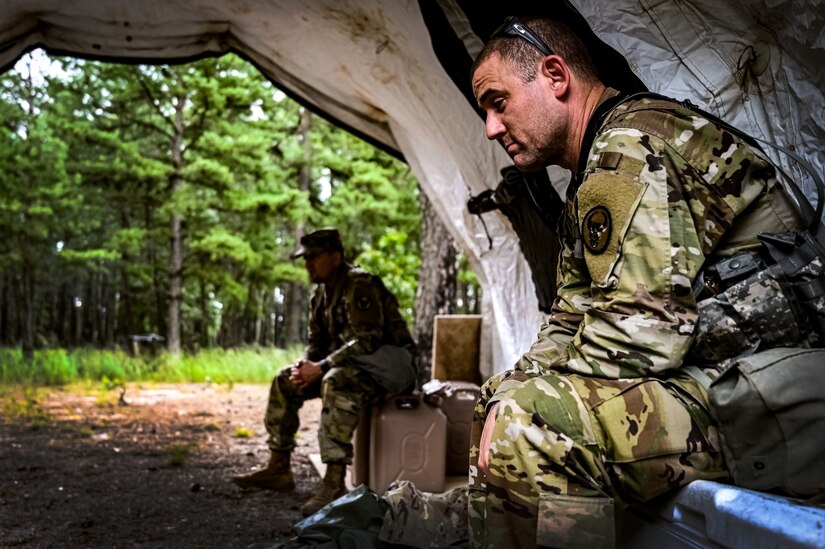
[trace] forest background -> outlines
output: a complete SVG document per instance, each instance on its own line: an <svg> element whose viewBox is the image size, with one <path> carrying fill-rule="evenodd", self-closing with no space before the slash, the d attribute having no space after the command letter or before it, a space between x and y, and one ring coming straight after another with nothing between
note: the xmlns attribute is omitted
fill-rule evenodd
<svg viewBox="0 0 825 549"><path fill-rule="evenodd" d="M379 275L396 296L421 348L424 371L429 367L434 314L478 313L480 287L404 161L377 148L305 109L267 81L253 65L233 54L180 65L122 65L52 57L35 50L0 78L0 232L0 382L35 381L58 384L78 378L139 380L159 373L195 382L220 375L228 381L269 381L273 371L298 354L305 339L310 288L302 263L289 259L301 234L316 227L335 226L341 230L348 259Z"/></svg>

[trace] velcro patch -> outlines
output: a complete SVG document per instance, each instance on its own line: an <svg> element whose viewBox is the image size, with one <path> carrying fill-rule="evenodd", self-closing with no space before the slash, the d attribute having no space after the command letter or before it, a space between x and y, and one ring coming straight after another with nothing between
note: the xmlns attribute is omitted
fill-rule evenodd
<svg viewBox="0 0 825 549"><path fill-rule="evenodd" d="M622 242L643 194L646 184L614 172L596 172L587 177L577 193L578 213L581 224L580 228L585 248L585 260L592 278L596 284L601 286L605 284L620 255Z"/></svg>
<svg viewBox="0 0 825 549"><path fill-rule="evenodd" d="M605 207L600 205L592 208L585 214L582 225L582 235L585 247L592 253L597 255L603 253L609 245L612 232L612 217L609 210Z"/></svg>
<svg viewBox="0 0 825 549"><path fill-rule="evenodd" d="M378 295L376 290L368 279L354 281L350 301L350 309L351 321L358 325L371 325L376 323L380 323L381 315L381 307L378 301Z"/></svg>
<svg viewBox="0 0 825 549"><path fill-rule="evenodd" d="M366 295L356 296L356 306L359 310L363 311L367 311L372 308L373 302L370 296Z"/></svg>

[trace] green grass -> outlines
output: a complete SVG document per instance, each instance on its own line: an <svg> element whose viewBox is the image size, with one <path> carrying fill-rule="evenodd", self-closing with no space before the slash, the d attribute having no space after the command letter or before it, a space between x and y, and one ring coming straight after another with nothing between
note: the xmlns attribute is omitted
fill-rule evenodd
<svg viewBox="0 0 825 549"><path fill-rule="evenodd" d="M35 351L33 359L29 362L24 359L19 348L0 348L0 384L61 385L84 381L100 382L108 389L120 388L125 382L136 381L179 382L212 382L220 384L247 383L269 383L280 368L295 361L301 355L301 348L296 346L289 349L257 348L252 347L239 349L210 349L191 354L183 353L176 356L163 352L153 356L134 357L120 350L76 349L47 349Z"/></svg>
<svg viewBox="0 0 825 549"><path fill-rule="evenodd" d="M35 387L18 385L0 388L0 413L5 420L18 424L29 424L33 429L46 425L50 419L48 414L41 405L43 389Z"/></svg>

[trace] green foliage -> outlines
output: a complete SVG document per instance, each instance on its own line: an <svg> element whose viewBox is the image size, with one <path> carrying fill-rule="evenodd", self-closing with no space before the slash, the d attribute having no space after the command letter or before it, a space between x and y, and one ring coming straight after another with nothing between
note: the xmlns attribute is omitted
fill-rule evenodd
<svg viewBox="0 0 825 549"><path fill-rule="evenodd" d="M253 249L249 242L239 235L231 233L222 227L215 227L208 233L198 240L193 242L191 248L194 253L200 252L208 256L211 261L222 262L230 261L246 269L254 269L260 264L261 258Z"/></svg>
<svg viewBox="0 0 825 549"><path fill-rule="evenodd" d="M0 349L0 379L4 383L35 383L43 385L54 385L68 383L78 378L77 364L65 350L48 350L36 353L31 363L25 361L19 348L12 349Z"/></svg>
<svg viewBox="0 0 825 549"><path fill-rule="evenodd" d="M2 404L2 415L5 420L12 423L27 424L34 428L44 425L50 420L48 412L40 405L42 391L38 388L29 385L0 387L0 404Z"/></svg>
<svg viewBox="0 0 825 549"><path fill-rule="evenodd" d="M19 348L0 348L0 384L64 385L79 381L99 381L103 390L108 391L122 387L125 382L136 381L179 382L252 383L269 383L280 368L295 361L303 351L299 346L288 349L253 348L237 349L209 349L193 354L171 355L165 352L145 359L130 356L120 350L112 351L89 349L81 349L70 351L62 349L47 349L35 351L33 360L29 364L23 357Z"/></svg>
<svg viewBox="0 0 825 549"><path fill-rule="evenodd" d="M157 381L182 382L213 382L221 384L234 383L269 383L280 368L295 361L301 354L302 349L298 347L286 350L263 348L235 349L207 349L194 354L171 355L164 352L152 362L156 368L152 378Z"/></svg>
<svg viewBox="0 0 825 549"><path fill-rule="evenodd" d="M120 351L110 351L91 349L81 349L70 351L63 349L44 349L36 351L30 363L25 360L19 348L0 348L0 383L34 383L40 385L62 385L81 380L102 380L117 379L138 380L147 379L153 367Z"/></svg>
<svg viewBox="0 0 825 549"><path fill-rule="evenodd" d="M419 255L410 250L410 243L408 235L400 232L387 230L379 239L376 246L367 245L355 261L368 271L380 276L389 290L395 294L399 302L400 309L410 326L412 326L416 287L415 280L410 280L408 273L413 272L418 272L420 265Z"/></svg>
<svg viewBox="0 0 825 549"><path fill-rule="evenodd" d="M0 230L0 288L24 307L37 340L44 344L78 347L128 345L131 334L168 334L170 292L180 280L180 329L185 349L299 343L300 334L285 333L291 308L283 299L295 284L310 292L303 268L290 259L299 232L331 224L341 229L348 257L381 277L398 297L406 317L412 320L419 265L420 220L417 182L405 163L315 116L274 88L255 67L234 54L181 65L141 65L105 64L65 58L49 59L60 71L37 79L25 69L0 75ZM104 366L93 357L67 352L41 357L17 371L14 360L0 372L11 380L32 377L53 384L76 378L142 379L160 372L185 379L243 379L244 372L206 368L213 358L184 356L180 365L167 356L133 366L124 357ZM170 242L179 239L183 255L183 267L173 266ZM0 335L3 344L19 344L22 334ZM271 372L262 369L252 377L267 378Z"/></svg>

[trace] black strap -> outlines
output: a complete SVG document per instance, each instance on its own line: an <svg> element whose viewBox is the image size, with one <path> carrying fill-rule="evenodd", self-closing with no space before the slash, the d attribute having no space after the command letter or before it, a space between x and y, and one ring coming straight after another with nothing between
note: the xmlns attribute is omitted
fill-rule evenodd
<svg viewBox="0 0 825 549"><path fill-rule="evenodd" d="M617 95L607 99L597 106L588 123L583 139L579 155L577 170L572 176L570 184L574 191L578 189L582 182L592 144L607 115L617 106L631 97L624 93L620 92Z"/></svg>

